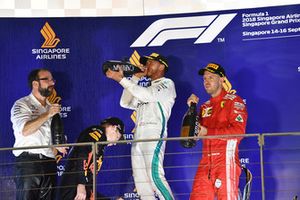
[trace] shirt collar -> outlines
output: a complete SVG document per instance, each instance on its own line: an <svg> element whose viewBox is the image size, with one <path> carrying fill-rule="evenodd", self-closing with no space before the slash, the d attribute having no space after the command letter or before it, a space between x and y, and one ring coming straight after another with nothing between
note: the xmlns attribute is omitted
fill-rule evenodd
<svg viewBox="0 0 300 200"><path fill-rule="evenodd" d="M32 92L30 95L29 95L31 99L34 103L35 104L41 106L43 105L38 101L38 100L33 94ZM51 104L46 97L46 106L50 106Z"/></svg>

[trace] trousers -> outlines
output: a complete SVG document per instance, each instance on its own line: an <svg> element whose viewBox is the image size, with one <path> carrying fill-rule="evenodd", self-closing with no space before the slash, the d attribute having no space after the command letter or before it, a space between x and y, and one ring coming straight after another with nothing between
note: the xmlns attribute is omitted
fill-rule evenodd
<svg viewBox="0 0 300 200"><path fill-rule="evenodd" d="M133 143L132 146L131 153L133 173L134 180L137 191L140 196L142 200L155 200L155 193L158 195L160 200L174 200L174 198L170 187L165 177L165 173L163 168L164 152L165 146L165 142L161 141L156 142L147 142Z"/></svg>
<svg viewBox="0 0 300 200"><path fill-rule="evenodd" d="M56 166L56 162L54 158L49 158L40 154L34 154L27 152L23 152L20 156L16 157L15 171L15 175L16 193L16 200L51 200L55 199L56 176L57 172Z"/></svg>

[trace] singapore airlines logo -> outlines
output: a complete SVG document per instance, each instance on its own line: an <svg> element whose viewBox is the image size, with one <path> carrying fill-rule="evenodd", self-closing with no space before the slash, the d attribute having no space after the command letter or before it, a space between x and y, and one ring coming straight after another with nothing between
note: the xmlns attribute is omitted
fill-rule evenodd
<svg viewBox="0 0 300 200"><path fill-rule="evenodd" d="M47 96L47 101L48 99L49 103L54 104L60 104L62 99L57 93L58 92L54 89L52 93L48 98ZM69 114L72 110L71 106L61 106L60 114L61 118L67 118L68 116L68 112Z"/></svg>
<svg viewBox="0 0 300 200"><path fill-rule="evenodd" d="M46 22L42 29L40 31L45 40L45 41L42 45L41 47L44 48L55 48L56 46L60 41L60 39L58 38L56 38L56 34L55 33L51 27L48 22Z"/></svg>
<svg viewBox="0 0 300 200"><path fill-rule="evenodd" d="M32 55L34 55L36 60L58 60L67 59L67 55L70 54L70 48L62 48L64 47L56 48L56 47L60 41L53 29L47 21L40 30L40 32L44 39L44 41L40 48L33 48L32 51Z"/></svg>
<svg viewBox="0 0 300 200"><path fill-rule="evenodd" d="M52 104L57 103L55 104L59 104L61 100L61 99L60 95L59 97L55 89L54 88L52 94L48 97L47 98L48 101Z"/></svg>
<svg viewBox="0 0 300 200"><path fill-rule="evenodd" d="M201 16L186 17L172 18L167 18L158 20L154 22L133 42L130 47L140 47L163 46L168 40L189 39L196 38L194 44L211 43L219 34L230 22L238 13L232 13L230 14L211 15ZM221 42L225 38L219 38Z"/></svg>

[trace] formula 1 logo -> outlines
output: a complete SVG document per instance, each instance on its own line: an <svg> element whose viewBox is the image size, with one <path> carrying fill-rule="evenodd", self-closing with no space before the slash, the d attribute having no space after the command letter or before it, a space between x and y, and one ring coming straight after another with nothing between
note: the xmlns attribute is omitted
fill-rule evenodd
<svg viewBox="0 0 300 200"><path fill-rule="evenodd" d="M186 39L197 38L194 44L211 43L216 37L229 23L238 13L232 13L230 14L211 15L201 16L186 17L172 18L167 18L158 20L154 22L132 43L130 47L162 46L166 41L171 40Z"/></svg>
<svg viewBox="0 0 300 200"><path fill-rule="evenodd" d="M46 22L42 29L40 31L45 40L41 47L42 48L55 48L60 41L60 39L58 38L56 38L56 34L55 33L51 27L48 22Z"/></svg>

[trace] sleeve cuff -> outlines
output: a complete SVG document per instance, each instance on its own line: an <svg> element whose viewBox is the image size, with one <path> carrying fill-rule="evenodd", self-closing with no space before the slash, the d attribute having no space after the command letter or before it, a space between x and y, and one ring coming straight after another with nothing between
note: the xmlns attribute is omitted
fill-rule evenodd
<svg viewBox="0 0 300 200"><path fill-rule="evenodd" d="M130 87L133 83L131 81L124 77L124 79L123 77L119 83L123 86L123 88L127 89L126 88Z"/></svg>

